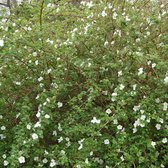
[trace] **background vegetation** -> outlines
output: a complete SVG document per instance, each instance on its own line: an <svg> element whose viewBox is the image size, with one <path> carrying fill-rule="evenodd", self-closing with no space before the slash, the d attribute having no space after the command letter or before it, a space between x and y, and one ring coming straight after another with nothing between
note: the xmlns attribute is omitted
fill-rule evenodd
<svg viewBox="0 0 168 168"><path fill-rule="evenodd" d="M168 11L167 4L146 0L101 1L97 0L75 3L67 1L40 0L29 3L21 3L17 8L12 8L9 16L2 15L0 19L0 163L1 167L15 168L20 167L30 168L34 167L93 168L97 167L108 168L156 168L168 166L167 144L168 128L168 53Z"/></svg>

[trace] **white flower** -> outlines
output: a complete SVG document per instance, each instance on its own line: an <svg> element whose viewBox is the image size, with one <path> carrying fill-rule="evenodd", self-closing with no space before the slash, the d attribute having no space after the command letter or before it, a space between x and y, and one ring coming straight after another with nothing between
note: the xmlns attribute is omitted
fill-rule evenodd
<svg viewBox="0 0 168 168"><path fill-rule="evenodd" d="M125 160L123 156L123 155L120 157L121 161L124 161Z"/></svg>
<svg viewBox="0 0 168 168"><path fill-rule="evenodd" d="M55 129L52 134L52 135L57 136L57 131Z"/></svg>
<svg viewBox="0 0 168 168"><path fill-rule="evenodd" d="M63 130L60 123L58 123L58 130L61 131Z"/></svg>
<svg viewBox="0 0 168 168"><path fill-rule="evenodd" d="M56 164L55 160L53 158L52 160L51 158L50 167L54 167Z"/></svg>
<svg viewBox="0 0 168 168"><path fill-rule="evenodd" d="M113 123L116 124L118 124L118 120L116 119L114 119Z"/></svg>
<svg viewBox="0 0 168 168"><path fill-rule="evenodd" d="M92 65L89 61L88 66L89 67Z"/></svg>
<svg viewBox="0 0 168 168"><path fill-rule="evenodd" d="M133 124L135 128L141 124L139 119L138 119L133 123L135 124Z"/></svg>
<svg viewBox="0 0 168 168"><path fill-rule="evenodd" d="M37 52L33 52L32 54L35 58L37 56Z"/></svg>
<svg viewBox="0 0 168 168"><path fill-rule="evenodd" d="M143 73L143 68L139 68L138 71L138 75L144 74Z"/></svg>
<svg viewBox="0 0 168 168"><path fill-rule="evenodd" d="M45 157L42 161L43 163L47 163L48 161Z"/></svg>
<svg viewBox="0 0 168 168"><path fill-rule="evenodd" d="M113 41L112 40L111 45L114 45L115 41ZM118 71L121 72L122 73L122 71ZM119 77L119 74L118 75ZM121 74L121 75L122 75L123 74Z"/></svg>
<svg viewBox="0 0 168 168"><path fill-rule="evenodd" d="M93 155L93 151L91 151L90 154L91 157Z"/></svg>
<svg viewBox="0 0 168 168"><path fill-rule="evenodd" d="M70 141L70 140L67 136L65 139L66 141Z"/></svg>
<svg viewBox="0 0 168 168"><path fill-rule="evenodd" d="M126 87L122 84L120 84L119 89L122 90Z"/></svg>
<svg viewBox="0 0 168 168"><path fill-rule="evenodd" d="M13 23L12 26L15 27L16 25L16 23Z"/></svg>
<svg viewBox="0 0 168 168"><path fill-rule="evenodd" d="M96 117L93 117L92 121L91 119L91 123L93 123L100 124L101 120L96 119Z"/></svg>
<svg viewBox="0 0 168 168"><path fill-rule="evenodd" d="M63 137L61 137L58 139L58 143L62 142L63 141Z"/></svg>
<svg viewBox="0 0 168 168"><path fill-rule="evenodd" d="M39 157L34 157L34 161L38 161L39 159Z"/></svg>
<svg viewBox="0 0 168 168"><path fill-rule="evenodd" d="M161 117L159 121L159 122L163 124L164 122L164 121Z"/></svg>
<svg viewBox="0 0 168 168"><path fill-rule="evenodd" d="M156 146L156 142L152 141L151 144L154 148Z"/></svg>
<svg viewBox="0 0 168 168"><path fill-rule="evenodd" d="M15 82L16 85L20 86L21 84L21 82Z"/></svg>
<svg viewBox="0 0 168 168"><path fill-rule="evenodd" d="M152 63L152 67L153 69L156 65L156 63Z"/></svg>
<svg viewBox="0 0 168 168"><path fill-rule="evenodd" d="M160 103L160 99L158 98L156 98L155 101L156 103Z"/></svg>
<svg viewBox="0 0 168 168"><path fill-rule="evenodd" d="M58 61L62 58L58 57L57 60Z"/></svg>
<svg viewBox="0 0 168 168"><path fill-rule="evenodd" d="M164 4L160 4L162 5L159 7L163 8L164 6Z"/></svg>
<svg viewBox="0 0 168 168"><path fill-rule="evenodd" d="M117 128L118 130L122 130L123 126L122 128L122 125L118 125Z"/></svg>
<svg viewBox="0 0 168 168"><path fill-rule="evenodd" d="M43 105L45 106L47 103L48 102L44 102Z"/></svg>
<svg viewBox="0 0 168 168"><path fill-rule="evenodd" d="M44 117L47 119L51 118L50 117L47 113Z"/></svg>
<svg viewBox="0 0 168 168"><path fill-rule="evenodd" d="M146 127L144 126L146 125L141 123L140 126L142 127Z"/></svg>
<svg viewBox="0 0 168 168"><path fill-rule="evenodd" d="M48 155L49 153L46 149L44 152L44 155Z"/></svg>
<svg viewBox="0 0 168 168"><path fill-rule="evenodd" d="M117 96L117 93L113 92L115 93L112 93L113 98L114 97Z"/></svg>
<svg viewBox="0 0 168 168"><path fill-rule="evenodd" d="M140 38L138 38L137 37L136 42L140 42Z"/></svg>
<svg viewBox="0 0 168 168"><path fill-rule="evenodd" d="M33 29L30 27L28 27L27 30L30 31Z"/></svg>
<svg viewBox="0 0 168 168"><path fill-rule="evenodd" d="M165 168L165 167L162 163L161 166L160 164L161 168Z"/></svg>
<svg viewBox="0 0 168 168"><path fill-rule="evenodd" d="M9 163L7 160L4 160L4 166L7 166Z"/></svg>
<svg viewBox="0 0 168 168"><path fill-rule="evenodd" d="M133 109L135 112L139 110L140 110L140 105L136 106L134 106Z"/></svg>
<svg viewBox="0 0 168 168"><path fill-rule="evenodd" d="M126 22L129 22L131 20L127 15L125 18Z"/></svg>
<svg viewBox="0 0 168 168"><path fill-rule="evenodd" d="M151 61L148 61L147 64L150 65L151 63Z"/></svg>
<svg viewBox="0 0 168 168"><path fill-rule="evenodd" d="M3 47L4 45L4 41L2 40L0 40L0 47Z"/></svg>
<svg viewBox="0 0 168 168"><path fill-rule="evenodd" d="M167 75L164 79L164 83L167 84L168 84L168 77Z"/></svg>
<svg viewBox="0 0 168 168"><path fill-rule="evenodd" d="M54 7L54 4L50 3L48 3L47 7L50 8Z"/></svg>
<svg viewBox="0 0 168 168"><path fill-rule="evenodd" d="M113 14L113 19L115 20L118 15L115 11Z"/></svg>
<svg viewBox="0 0 168 168"><path fill-rule="evenodd" d="M104 95L108 95L108 91L102 91L103 96Z"/></svg>
<svg viewBox="0 0 168 168"><path fill-rule="evenodd" d="M31 129L31 125L29 124L25 127L29 130Z"/></svg>
<svg viewBox="0 0 168 168"><path fill-rule="evenodd" d="M108 5L109 10L110 9L112 9L112 4L110 2Z"/></svg>
<svg viewBox="0 0 168 168"><path fill-rule="evenodd" d="M34 140L38 139L38 135L35 133L33 133L32 136L33 140Z"/></svg>
<svg viewBox="0 0 168 168"><path fill-rule="evenodd" d="M78 146L78 150L81 150L83 148L83 144L80 144L79 148Z"/></svg>
<svg viewBox="0 0 168 168"><path fill-rule="evenodd" d="M64 105L63 104L62 102L58 102L57 104L58 108L60 108Z"/></svg>
<svg viewBox="0 0 168 168"><path fill-rule="evenodd" d="M104 44L105 47L107 47L109 43L108 43L107 39Z"/></svg>
<svg viewBox="0 0 168 168"><path fill-rule="evenodd" d="M163 111L167 111L168 107L168 103L166 102L164 102L163 105Z"/></svg>
<svg viewBox="0 0 168 168"><path fill-rule="evenodd" d="M113 92L115 93L112 93L112 98L110 99L114 102L116 99L117 93Z"/></svg>
<svg viewBox="0 0 168 168"><path fill-rule="evenodd" d="M150 118L146 120L149 124L150 122Z"/></svg>
<svg viewBox="0 0 168 168"><path fill-rule="evenodd" d="M103 10L101 14L103 18L104 17L107 16L107 13L104 11Z"/></svg>
<svg viewBox="0 0 168 168"><path fill-rule="evenodd" d="M106 145L110 144L110 141L107 139L105 139L104 141L104 145L105 143Z"/></svg>
<svg viewBox="0 0 168 168"><path fill-rule="evenodd" d="M133 128L133 133L136 133L137 132L137 128Z"/></svg>
<svg viewBox="0 0 168 168"><path fill-rule="evenodd" d="M43 77L39 77L38 80L39 82L43 80Z"/></svg>
<svg viewBox="0 0 168 168"><path fill-rule="evenodd" d="M160 130L161 126L161 124L156 124L156 126L155 126L157 130Z"/></svg>
<svg viewBox="0 0 168 168"><path fill-rule="evenodd" d="M122 75L122 71L118 71L118 76L121 76Z"/></svg>
<svg viewBox="0 0 168 168"><path fill-rule="evenodd" d="M65 155L66 152L63 150L62 149L60 153L62 154L60 155Z"/></svg>
<svg viewBox="0 0 168 168"><path fill-rule="evenodd" d="M146 116L144 115L143 114L140 118L142 119L140 120L145 120Z"/></svg>
<svg viewBox="0 0 168 168"><path fill-rule="evenodd" d="M107 109L106 112L107 114L111 114L112 113L111 109Z"/></svg>
<svg viewBox="0 0 168 168"><path fill-rule="evenodd" d="M45 85L42 83L40 83L40 87L43 87Z"/></svg>
<svg viewBox="0 0 168 168"><path fill-rule="evenodd" d="M141 52L137 52L139 51L135 52L138 57L144 56L143 55L143 53Z"/></svg>
<svg viewBox="0 0 168 168"><path fill-rule="evenodd" d="M69 140L66 144L67 147L71 146L71 142Z"/></svg>
<svg viewBox="0 0 168 168"><path fill-rule="evenodd" d="M52 70L51 68L47 70L48 75Z"/></svg>
<svg viewBox="0 0 168 168"><path fill-rule="evenodd" d="M39 121L35 123L37 124L34 125L34 128L41 127L41 123Z"/></svg>
<svg viewBox="0 0 168 168"><path fill-rule="evenodd" d="M19 163L25 163L25 157L24 156L20 156L18 159Z"/></svg>
<svg viewBox="0 0 168 168"><path fill-rule="evenodd" d="M35 65L38 65L38 60L36 60L35 63Z"/></svg>
<svg viewBox="0 0 168 168"><path fill-rule="evenodd" d="M41 114L39 111L36 115L37 119L38 118L42 115Z"/></svg>
<svg viewBox="0 0 168 168"><path fill-rule="evenodd" d="M48 38L46 41L47 42L51 44L53 44L55 42L53 41Z"/></svg>
<svg viewBox="0 0 168 168"><path fill-rule="evenodd" d="M141 114L144 114L145 111L144 110L140 110Z"/></svg>
<svg viewBox="0 0 168 168"><path fill-rule="evenodd" d="M48 98L46 98L46 100L49 104L50 103L50 99Z"/></svg>
<svg viewBox="0 0 168 168"><path fill-rule="evenodd" d="M87 2L86 5L89 9L90 8L94 6L93 2L91 1L89 2Z"/></svg>
<svg viewBox="0 0 168 168"><path fill-rule="evenodd" d="M16 116L17 119L20 115L20 114L19 112Z"/></svg>
<svg viewBox="0 0 168 168"><path fill-rule="evenodd" d="M6 154L4 154L2 155L3 159L6 159Z"/></svg>
<svg viewBox="0 0 168 168"><path fill-rule="evenodd" d="M147 34L148 37L150 34L149 30L146 34Z"/></svg>
<svg viewBox="0 0 168 168"><path fill-rule="evenodd" d="M56 12L58 13L60 10L61 9L57 7Z"/></svg>
<svg viewBox="0 0 168 168"><path fill-rule="evenodd" d="M1 126L1 130L6 130L6 127L5 126Z"/></svg>
<svg viewBox="0 0 168 168"><path fill-rule="evenodd" d="M162 140L162 144L163 142L164 144L168 142L167 138L163 138Z"/></svg>
<svg viewBox="0 0 168 168"><path fill-rule="evenodd" d="M7 137L3 135L5 134L0 134L0 140L1 140L6 138Z"/></svg>

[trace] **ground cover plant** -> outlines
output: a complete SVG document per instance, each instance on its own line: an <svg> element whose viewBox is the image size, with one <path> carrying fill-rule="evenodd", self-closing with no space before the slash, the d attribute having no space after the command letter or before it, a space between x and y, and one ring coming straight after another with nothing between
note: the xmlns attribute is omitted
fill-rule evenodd
<svg viewBox="0 0 168 168"><path fill-rule="evenodd" d="M15 8L11 8L10 16L0 15L0 167L18 168L23 167L27 168L40 167L75 168L150 168L163 168L168 166L167 144L168 132L168 17L168 8L166 3L158 1L140 0L107 1L103 0L83 1L79 2L46 0L36 1L29 3L24 2Z"/></svg>

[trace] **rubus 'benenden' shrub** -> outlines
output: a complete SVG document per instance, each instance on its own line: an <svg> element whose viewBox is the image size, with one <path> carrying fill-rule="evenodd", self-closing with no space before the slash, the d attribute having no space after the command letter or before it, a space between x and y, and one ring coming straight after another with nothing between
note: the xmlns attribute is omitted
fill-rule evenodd
<svg viewBox="0 0 168 168"><path fill-rule="evenodd" d="M19 168L53 167L60 168L114 168L163 168L168 166L168 57L168 10L167 5L156 1L143 0L107 1L103 0L83 1L77 4L66 1L41 0L37 2L33 0L31 4L23 3L16 8L11 10L10 16L1 16L0 21L0 167Z"/></svg>

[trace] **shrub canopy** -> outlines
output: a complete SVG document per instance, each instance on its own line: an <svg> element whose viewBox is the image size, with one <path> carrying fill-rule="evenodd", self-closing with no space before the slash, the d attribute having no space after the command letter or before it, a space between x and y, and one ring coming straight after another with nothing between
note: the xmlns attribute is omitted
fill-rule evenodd
<svg viewBox="0 0 168 168"><path fill-rule="evenodd" d="M106 2L105 0L83 1L79 4L63 1L58 2L41 0L41 2L23 3L16 8L11 10L11 15L7 17L1 15L0 22L0 157L0 165L12 168L22 167L29 168L35 167L92 168L98 167L107 168L124 168L129 167L150 168L167 167L168 157L167 153L168 119L167 111L168 107L168 11L167 5L151 1L139 1L131 0Z"/></svg>

